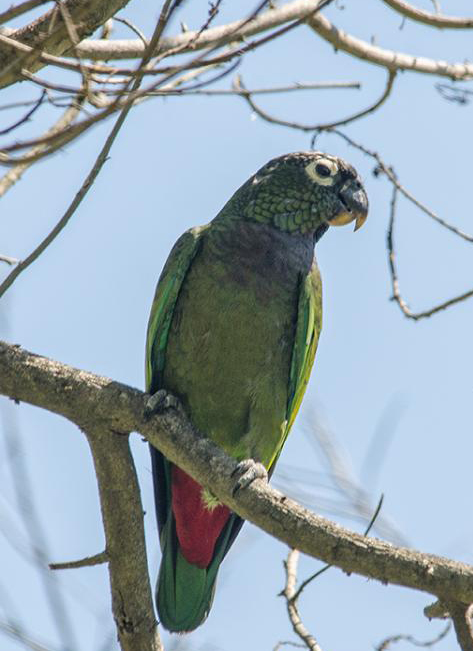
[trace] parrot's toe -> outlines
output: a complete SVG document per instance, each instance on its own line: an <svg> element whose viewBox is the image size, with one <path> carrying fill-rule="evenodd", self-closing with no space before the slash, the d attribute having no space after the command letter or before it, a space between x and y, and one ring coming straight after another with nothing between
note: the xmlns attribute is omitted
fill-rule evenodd
<svg viewBox="0 0 473 651"><path fill-rule="evenodd" d="M154 414L158 414L169 408L178 408L179 402L177 398L162 388L155 393L149 396L145 404L145 416L149 418Z"/></svg>
<svg viewBox="0 0 473 651"><path fill-rule="evenodd" d="M240 461L232 473L232 477L237 477L235 484L232 491L233 497L238 491L247 487L256 479L263 479L268 482L268 475L266 469L262 463L254 461L254 460L250 458Z"/></svg>

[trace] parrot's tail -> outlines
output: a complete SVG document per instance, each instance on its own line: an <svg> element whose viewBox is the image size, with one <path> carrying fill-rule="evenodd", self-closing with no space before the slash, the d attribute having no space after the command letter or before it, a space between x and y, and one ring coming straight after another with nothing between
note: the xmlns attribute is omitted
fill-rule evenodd
<svg viewBox="0 0 473 651"><path fill-rule="evenodd" d="M206 618L210 610L215 589L215 583L219 566L244 522L208 492L203 491L202 487L183 471L174 465L170 472L172 489L171 506L166 521L161 530L161 545L163 554L158 579L156 593L157 608L161 624L167 629L173 632L188 632L198 627Z"/></svg>
<svg viewBox="0 0 473 651"><path fill-rule="evenodd" d="M198 627L206 618L211 606L215 589L216 571L211 574L207 568L200 568L188 562L184 557L179 549L174 554L170 545L166 545L163 551L163 557L158 578L156 593L157 606L160 623L169 631L182 633L191 631Z"/></svg>

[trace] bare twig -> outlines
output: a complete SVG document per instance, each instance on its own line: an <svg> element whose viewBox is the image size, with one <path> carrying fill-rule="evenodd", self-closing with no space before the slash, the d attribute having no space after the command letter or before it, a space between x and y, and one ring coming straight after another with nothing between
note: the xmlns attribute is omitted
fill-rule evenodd
<svg viewBox="0 0 473 651"><path fill-rule="evenodd" d="M24 69L21 74L23 78L41 87L41 88L55 91L59 93L64 93L74 95L81 93L81 87L62 84L46 80L39 77L39 76L29 72L28 70ZM29 141L26 146L32 145L34 141ZM9 150L5 146L4 151ZM22 148L21 146L16 148Z"/></svg>
<svg viewBox="0 0 473 651"><path fill-rule="evenodd" d="M168 89L173 91L181 82L201 74L206 70L197 68L167 84L162 83L168 79L175 76L174 72L164 79L141 91L126 88L117 92L117 99L107 104L103 111L54 133L49 132L43 137L17 143L4 147L0 154L0 163L7 165L20 165L24 163L31 163L53 153L82 134L95 124L105 119L117 111L133 105L151 95L150 91L154 91L157 86L161 85L162 94L166 94ZM14 158L4 152L21 150L29 146L33 146L32 150L18 158ZM231 66L217 76L206 83L210 83L232 72L235 66ZM38 151L34 148L42 146ZM54 85L55 90L60 86ZM182 66L183 70L189 66ZM131 82L132 78L125 83ZM68 92L73 89L67 88Z"/></svg>
<svg viewBox="0 0 473 651"><path fill-rule="evenodd" d="M297 568L299 553L298 549L291 549L284 564L286 573L286 584L283 593L286 599L286 604L290 621L294 631L304 643L306 647L312 651L321 651L321 648L312 634L305 627L301 619L298 611L296 599L294 598L297 575Z"/></svg>
<svg viewBox="0 0 473 651"><path fill-rule="evenodd" d="M11 266L12 266L18 263L19 261L18 259L1 254L0 255L0 262L3 262Z"/></svg>
<svg viewBox="0 0 473 651"><path fill-rule="evenodd" d="M6 110L10 110L18 108L25 108L29 106L31 106L37 103L37 100L26 100L24 101L14 102L2 105L0 105L0 111Z"/></svg>
<svg viewBox="0 0 473 651"><path fill-rule="evenodd" d="M362 85L358 82L297 82L293 84L285 86L277 86L265 88L257 88L249 90L239 90L238 83L234 81L232 89L207 89L199 90L177 89L174 91L162 91L168 95L192 95L221 96L253 95L287 93L293 91L310 90L354 89L360 89ZM161 91L157 90L153 94L159 95Z"/></svg>
<svg viewBox="0 0 473 651"><path fill-rule="evenodd" d="M108 137L91 170L71 203L57 224L35 249L13 269L0 286L0 298L13 283L19 275L33 263L55 239L67 224L92 186L107 159L111 148L124 120L121 114Z"/></svg>
<svg viewBox="0 0 473 651"><path fill-rule="evenodd" d="M451 628L451 623L449 622L445 627L435 638L425 641L419 641L411 635L406 635L402 634L391 636L383 640L375 649L375 651L387 651L389 647L399 642L407 642L417 647L428 648L435 646L439 642L447 636Z"/></svg>
<svg viewBox="0 0 473 651"><path fill-rule="evenodd" d="M314 580L333 566L331 564L327 564L303 581L299 587L294 593L292 598L294 602L296 602L306 587ZM367 536L371 530L374 524L380 513L384 499L384 495L381 495L378 504L366 529L365 530L364 535Z"/></svg>
<svg viewBox="0 0 473 651"><path fill-rule="evenodd" d="M27 122L36 111L40 107L44 100L46 95L46 91L43 91L40 96L35 102L33 106L24 116L8 127L0 131L0 136L4 135L12 131L21 125Z"/></svg>
<svg viewBox="0 0 473 651"><path fill-rule="evenodd" d="M274 646L273 651L279 651L282 647L286 646L290 646L296 648L307 648L305 644L298 643L290 641L280 641Z"/></svg>
<svg viewBox="0 0 473 651"><path fill-rule="evenodd" d="M433 14L418 8L402 0L382 0L390 7L404 16L413 20L433 27L440 28L463 29L473 28L473 17L469 18L451 17L442 15L438 12Z"/></svg>
<svg viewBox="0 0 473 651"><path fill-rule="evenodd" d="M252 98L253 92L245 88L241 79L238 77L234 85L236 92L246 100L254 112L260 117L266 121L306 132L316 131L318 132L331 129L338 126L345 125L363 117L375 111L384 103L391 93L396 73L395 71L389 71L386 87L381 97L371 106L346 118L330 123L321 123L313 125L307 125L297 122L286 121L272 116L255 104Z"/></svg>
<svg viewBox="0 0 473 651"><path fill-rule="evenodd" d="M308 631L305 627L302 621L298 610L297 603L300 596L309 583L326 571L331 567L331 563L326 565L303 582L296 591L297 568L299 553L296 549L291 549L284 564L286 575L286 585L281 595L285 597L288 614L290 620L294 631L302 640L307 648L313 651L321 651L320 647L314 637ZM381 496L377 507L364 534L366 536L370 531L381 509L383 500L383 496ZM285 643L278 643L281 646Z"/></svg>
<svg viewBox="0 0 473 651"><path fill-rule="evenodd" d="M394 238L393 234L396 211L398 187L394 184L391 202L390 214L390 218L387 235L387 239L388 261L391 279L392 291L392 299L396 301L405 316L413 320L417 320L429 317L455 304L463 301L473 296L473 289L446 301L434 307L424 311L415 313L409 307L403 298L400 291L396 265L396 257L394 245Z"/></svg>
<svg viewBox="0 0 473 651"><path fill-rule="evenodd" d="M26 162L19 163L6 172L4 176L0 178L0 198L20 179L23 174L31 165L35 161L37 157L45 147L42 143L32 148L28 153L29 160ZM79 97L68 106L64 113L47 133L48 136L61 131L73 122L81 110L85 98Z"/></svg>
<svg viewBox="0 0 473 651"><path fill-rule="evenodd" d="M0 24L3 24L18 17L31 10L41 5L52 0L25 0L25 1L15 6L10 7L9 9L0 13Z"/></svg>
<svg viewBox="0 0 473 651"><path fill-rule="evenodd" d="M147 41L145 36L141 30L132 23L128 19L115 16L114 16L113 20L121 23L124 24L138 36L144 45L145 49L147 46Z"/></svg>
<svg viewBox="0 0 473 651"><path fill-rule="evenodd" d="M369 149L358 143L341 131L334 129L327 129L327 131L335 134L343 139L349 144L375 160L378 164L377 171L382 172L399 191L403 195L423 212L436 222L456 235L469 242L473 243L473 235L466 233L460 229L441 218L413 196L404 186L400 184L391 167L383 161L378 153Z"/></svg>
<svg viewBox="0 0 473 651"><path fill-rule="evenodd" d="M107 552L104 551L89 557L84 558L79 560L66 562L56 563L49 563L49 568L53 570L76 569L84 567L88 567L106 563L109 559Z"/></svg>

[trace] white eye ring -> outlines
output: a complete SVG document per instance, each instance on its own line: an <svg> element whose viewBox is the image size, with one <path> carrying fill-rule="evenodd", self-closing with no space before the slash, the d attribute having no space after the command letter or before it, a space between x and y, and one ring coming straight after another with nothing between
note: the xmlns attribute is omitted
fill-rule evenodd
<svg viewBox="0 0 473 651"><path fill-rule="evenodd" d="M320 185L327 186L331 186L334 182L334 177L338 170L338 165L333 160L326 158L319 158L311 162L306 166L305 170L309 177ZM316 169L320 166L326 168L329 173L322 174Z"/></svg>

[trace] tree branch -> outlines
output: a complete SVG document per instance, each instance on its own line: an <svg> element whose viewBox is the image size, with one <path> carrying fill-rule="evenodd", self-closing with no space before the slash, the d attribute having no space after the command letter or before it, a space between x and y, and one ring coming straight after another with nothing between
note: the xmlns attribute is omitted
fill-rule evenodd
<svg viewBox="0 0 473 651"><path fill-rule="evenodd" d="M411 635L399 634L387 637L380 644L375 647L375 651L387 651L392 645L403 641L415 646L415 647L428 648L433 647L446 637L451 628L451 624L449 621L444 629L436 636L432 639L424 641L419 641Z"/></svg>
<svg viewBox="0 0 473 651"><path fill-rule="evenodd" d="M43 67L44 63L40 61L38 56L41 51L45 51L51 54L60 55L68 52L74 47L69 38L67 27L56 6L45 14L25 27L15 31L9 36L35 49L35 54L19 56L15 49L5 44L0 44L0 88L21 80L21 71L23 67L31 71L35 71ZM78 38L82 40L93 33L99 27L127 4L129 0L64 0L64 5L69 16L76 27ZM139 56L143 56L143 49Z"/></svg>
<svg viewBox="0 0 473 651"><path fill-rule="evenodd" d="M0 262L3 262L11 266L12 266L18 263L20 261L17 259L9 256L3 255L5 254L0 254ZM0 195L1 197L1 193Z"/></svg>
<svg viewBox="0 0 473 651"><path fill-rule="evenodd" d="M116 450L120 464L127 458L131 463L125 438L111 433L138 431L170 459L203 485L212 487L212 492L238 514L294 548L338 567L346 572L353 572L378 580L424 591L446 601L473 603L473 567L433 555L421 553L353 533L319 516L313 514L260 480L233 497L231 475L238 463L196 431L185 417L173 409L147 420L144 414L146 394L125 385L30 353L16 346L0 342L0 393L18 401L24 401L66 417L86 431L96 454L103 454L108 460L108 491L118 487L109 450ZM112 502L111 495L105 495L101 504Z"/></svg>
<svg viewBox="0 0 473 651"><path fill-rule="evenodd" d="M307 630L301 619L297 606L296 590L297 572L299 553L298 549L291 549L284 564L286 573L286 584L282 594L286 599L286 605L289 617L294 631L304 643L305 646L311 651L322 651L320 646L313 635Z"/></svg>
<svg viewBox="0 0 473 651"><path fill-rule="evenodd" d="M459 645L462 651L473 651L473 632L471 618L471 606L461 603L455 602L447 605L452 620Z"/></svg>
<svg viewBox="0 0 473 651"><path fill-rule="evenodd" d="M27 0L15 6L12 6L7 10L0 13L0 25L8 21L18 17L23 14L51 0Z"/></svg>
<svg viewBox="0 0 473 651"><path fill-rule="evenodd" d="M92 556L80 559L80 560L57 563L49 563L49 568L52 570L57 570L74 569L93 566L105 563L109 561L109 557L107 552L103 551Z"/></svg>
<svg viewBox="0 0 473 651"><path fill-rule="evenodd" d="M129 446L128 436L109 431L105 424L101 423L98 427L91 427L85 431L92 453L99 491L106 541L106 552L108 560L112 600L112 609L122 651L162 651L155 618L148 569L144 533L143 510L135 467Z"/></svg>
<svg viewBox="0 0 473 651"><path fill-rule="evenodd" d="M0 179L0 198L21 178L24 173L34 162L39 154L47 149L47 145L39 144L31 149L27 155L31 160L27 162L19 163L8 170ZM82 96L77 96L70 104L66 110L51 128L47 131L46 135L53 135L62 131L63 129L72 124L82 109L83 104L86 98Z"/></svg>
<svg viewBox="0 0 473 651"><path fill-rule="evenodd" d="M473 18L455 17L451 17L438 14L433 14L418 8L402 0L382 0L393 9L404 16L413 20L433 27L440 28L462 29L473 28Z"/></svg>
<svg viewBox="0 0 473 651"><path fill-rule="evenodd" d="M473 289L456 296L426 310L418 312L413 312L403 298L400 290L396 264L396 254L394 244L394 225L396 214L398 186L397 181L393 186L393 190L390 208L390 217L387 234L388 263L390 274L392 290L392 298L399 306L405 316L415 321L432 316L438 312L448 308L455 304L465 301L473 296Z"/></svg>
<svg viewBox="0 0 473 651"><path fill-rule="evenodd" d="M376 64L391 70L404 70L447 77L457 80L462 79L469 79L473 77L473 64L467 63L455 63L451 64L446 62L384 49L357 38L339 29L334 25L323 15L318 14L310 17L307 21L311 28L320 36L329 42L336 48L363 60Z"/></svg>
<svg viewBox="0 0 473 651"><path fill-rule="evenodd" d="M287 121L271 115L259 107L252 98L254 91L246 89L240 76L237 77L233 85L236 93L245 99L254 113L267 122L307 132L313 131L320 132L326 130L331 130L339 126L346 125L376 111L380 107L383 105L391 93L397 72L389 70L386 86L380 98L373 104L367 108L353 114L345 118L329 123L322 123L311 125L304 124L299 122Z"/></svg>
<svg viewBox="0 0 473 651"><path fill-rule="evenodd" d="M296 0L276 8L272 8L249 21L245 19L236 21L225 25L206 29L200 33L195 31L187 31L179 35L161 38L158 51L154 54L165 54L171 50L178 49L180 54L213 46L217 43L223 45L244 40L248 37L279 26L290 21L301 19L315 11L320 4L320 0ZM78 54L83 58L94 60L126 59L139 57L143 55L145 45L141 39L107 40L90 40L86 39L78 47Z"/></svg>

